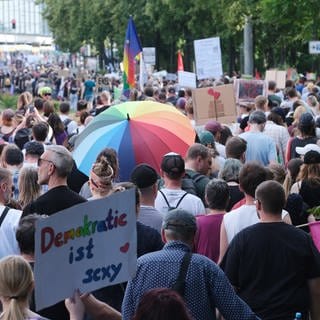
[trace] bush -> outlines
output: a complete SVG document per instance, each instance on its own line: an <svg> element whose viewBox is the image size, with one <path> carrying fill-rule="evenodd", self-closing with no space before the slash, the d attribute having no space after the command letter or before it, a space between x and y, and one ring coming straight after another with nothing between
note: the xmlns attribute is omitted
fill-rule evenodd
<svg viewBox="0 0 320 320"><path fill-rule="evenodd" d="M6 109L10 108L12 109L16 109L18 97L19 96L7 94L0 94L0 109Z"/></svg>

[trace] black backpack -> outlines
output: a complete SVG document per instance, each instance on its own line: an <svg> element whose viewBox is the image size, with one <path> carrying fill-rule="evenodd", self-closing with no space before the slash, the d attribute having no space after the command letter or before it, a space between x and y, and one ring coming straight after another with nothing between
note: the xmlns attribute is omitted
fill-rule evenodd
<svg viewBox="0 0 320 320"><path fill-rule="evenodd" d="M178 207L184 198L188 193L189 192L185 192L182 196L178 201L175 207L171 206L170 205L164 193L160 190L159 191L162 195L168 207L168 211L174 210L174 209L178 208Z"/></svg>

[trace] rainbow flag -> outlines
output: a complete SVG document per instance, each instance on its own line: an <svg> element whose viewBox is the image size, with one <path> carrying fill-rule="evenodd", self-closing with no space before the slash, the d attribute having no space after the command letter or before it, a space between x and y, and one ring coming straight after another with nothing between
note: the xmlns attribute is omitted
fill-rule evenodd
<svg viewBox="0 0 320 320"><path fill-rule="evenodd" d="M123 72L123 94L128 97L131 88L134 88L135 84L135 69L136 59L138 55L142 52L140 41L138 37L133 19L130 16L127 28L125 41L124 45Z"/></svg>

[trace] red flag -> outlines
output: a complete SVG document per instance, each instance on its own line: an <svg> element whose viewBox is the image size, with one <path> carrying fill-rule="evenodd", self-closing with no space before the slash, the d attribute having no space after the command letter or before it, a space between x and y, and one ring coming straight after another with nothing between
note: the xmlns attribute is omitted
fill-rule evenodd
<svg viewBox="0 0 320 320"><path fill-rule="evenodd" d="M181 53L182 52L178 51L178 58L177 67L177 71L184 71L184 67Z"/></svg>
<svg viewBox="0 0 320 320"><path fill-rule="evenodd" d="M261 76L258 70L256 68L255 73L255 79L257 80L261 80Z"/></svg>

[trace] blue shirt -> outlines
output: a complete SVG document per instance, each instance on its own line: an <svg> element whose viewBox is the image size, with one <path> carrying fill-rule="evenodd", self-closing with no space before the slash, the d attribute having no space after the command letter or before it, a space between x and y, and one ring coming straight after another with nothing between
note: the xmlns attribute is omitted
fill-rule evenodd
<svg viewBox="0 0 320 320"><path fill-rule="evenodd" d="M195 320L210 320L215 319L215 307L219 310L225 319L233 319L242 320L258 319L249 307L237 296L228 280L222 270L213 262L204 256L197 254L193 254L188 270L186 278L186 284L184 300L192 316ZM122 308L122 312L123 320L131 320L133 315L144 292L154 288L170 288L176 282L179 272L181 263L185 252L190 251L189 246L182 242L178 241L171 241L166 244L162 250L144 255L138 259L137 272L136 277L129 282L126 290Z"/></svg>
<svg viewBox="0 0 320 320"><path fill-rule="evenodd" d="M244 139L247 143L246 158L246 162L251 161L257 161L264 166L268 166L271 161L277 161L277 154L276 145L272 138L271 138L262 132L255 132L249 131L239 135L239 137Z"/></svg>

